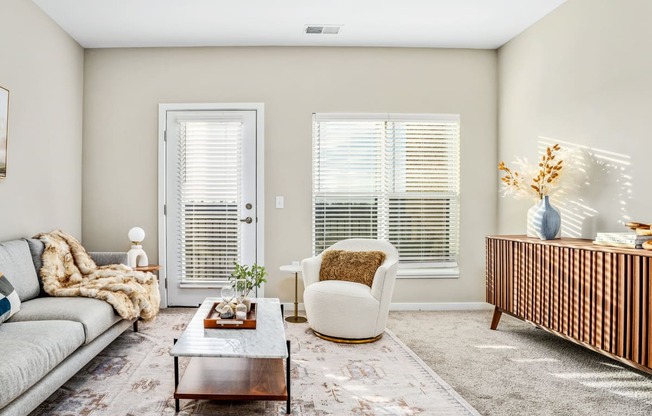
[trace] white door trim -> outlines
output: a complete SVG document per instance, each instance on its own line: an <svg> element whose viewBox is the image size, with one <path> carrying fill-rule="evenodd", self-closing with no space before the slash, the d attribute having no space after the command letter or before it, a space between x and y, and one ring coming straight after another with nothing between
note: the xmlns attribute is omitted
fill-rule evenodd
<svg viewBox="0 0 652 416"><path fill-rule="evenodd" d="M167 293L166 254L167 247L166 234L165 206L167 199L165 187L166 175L165 133L166 129L166 112L171 111L196 110L229 110L256 111L256 174L257 188L256 192L257 206L256 263L264 267L264 231L265 227L264 214L264 204L265 200L264 183L264 103L160 103L159 108L158 159L158 250L159 264L161 268L159 275L159 288L161 295L161 307L165 309L168 305ZM264 297L264 284L258 291L257 297Z"/></svg>

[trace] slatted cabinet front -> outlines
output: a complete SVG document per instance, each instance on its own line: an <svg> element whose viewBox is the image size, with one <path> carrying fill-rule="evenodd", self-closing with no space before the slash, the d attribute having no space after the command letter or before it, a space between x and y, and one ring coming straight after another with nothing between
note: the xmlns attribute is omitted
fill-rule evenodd
<svg viewBox="0 0 652 416"><path fill-rule="evenodd" d="M551 331L648 372L652 372L652 313L650 306L652 299L650 271L652 267L652 253L644 250L624 249L596 246L588 240L572 239L561 239L546 241L517 236L497 236L486 238L486 256L487 302L496 306L497 310L534 323Z"/></svg>

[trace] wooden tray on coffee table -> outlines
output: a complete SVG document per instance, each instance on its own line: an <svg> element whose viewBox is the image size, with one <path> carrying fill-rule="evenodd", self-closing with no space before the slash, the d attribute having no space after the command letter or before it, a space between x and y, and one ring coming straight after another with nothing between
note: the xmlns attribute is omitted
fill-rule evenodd
<svg viewBox="0 0 652 416"><path fill-rule="evenodd" d="M229 329L256 329L256 302L251 302L251 308L244 320L233 317L231 318L220 318L219 313L216 309L218 302L214 302L204 320L204 328Z"/></svg>

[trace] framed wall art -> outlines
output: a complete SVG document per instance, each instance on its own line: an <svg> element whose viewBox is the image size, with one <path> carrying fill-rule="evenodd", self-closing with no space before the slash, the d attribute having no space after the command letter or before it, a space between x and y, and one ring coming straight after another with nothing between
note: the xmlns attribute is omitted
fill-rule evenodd
<svg viewBox="0 0 652 416"><path fill-rule="evenodd" d="M0 86L0 178L6 178L7 162L7 147L8 125L9 97L9 90L6 89Z"/></svg>

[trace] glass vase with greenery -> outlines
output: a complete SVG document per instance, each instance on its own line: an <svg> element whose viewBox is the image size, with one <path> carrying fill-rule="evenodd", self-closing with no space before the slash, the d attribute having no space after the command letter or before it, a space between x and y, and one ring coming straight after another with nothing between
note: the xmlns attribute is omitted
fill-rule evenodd
<svg viewBox="0 0 652 416"><path fill-rule="evenodd" d="M234 270L229 277L229 281L233 282L234 287L239 294L244 298L247 298L250 292L268 281L264 278L268 275L264 266L259 266L255 263L251 266L238 264L237 262L234 262Z"/></svg>

